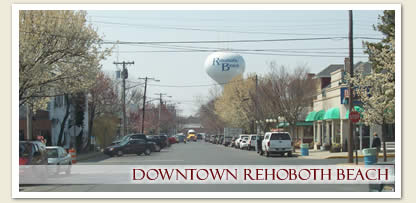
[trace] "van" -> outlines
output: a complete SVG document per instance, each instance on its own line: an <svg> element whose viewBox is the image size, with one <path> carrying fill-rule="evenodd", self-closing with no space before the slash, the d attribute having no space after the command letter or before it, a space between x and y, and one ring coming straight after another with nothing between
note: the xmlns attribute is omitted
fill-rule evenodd
<svg viewBox="0 0 416 203"><path fill-rule="evenodd" d="M293 156L292 155L293 146L292 143L292 139L289 133L287 132L266 132L264 138L262 142L262 149L268 158L271 154L279 154L283 157L286 152L289 157Z"/></svg>

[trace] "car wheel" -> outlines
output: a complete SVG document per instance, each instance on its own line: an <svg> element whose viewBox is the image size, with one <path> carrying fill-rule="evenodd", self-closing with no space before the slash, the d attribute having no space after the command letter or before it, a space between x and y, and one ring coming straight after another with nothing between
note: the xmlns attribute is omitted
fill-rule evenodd
<svg viewBox="0 0 416 203"><path fill-rule="evenodd" d="M141 152L137 153L137 155L139 156L143 153Z"/></svg>
<svg viewBox="0 0 416 203"><path fill-rule="evenodd" d="M72 164L71 161L68 165L68 166L65 172L66 175L70 175L71 173Z"/></svg>
<svg viewBox="0 0 416 203"><path fill-rule="evenodd" d="M292 152L288 152L288 157L292 157Z"/></svg>
<svg viewBox="0 0 416 203"><path fill-rule="evenodd" d="M267 150L266 152L266 157L269 157L270 155L270 154Z"/></svg>
<svg viewBox="0 0 416 203"><path fill-rule="evenodd" d="M120 149L118 152L117 150L117 156L121 157L122 155L123 157L123 153Z"/></svg>
<svg viewBox="0 0 416 203"><path fill-rule="evenodd" d="M162 151L161 150L161 149L157 144L155 147L155 151L158 152Z"/></svg>
<svg viewBox="0 0 416 203"><path fill-rule="evenodd" d="M151 150L148 148L146 148L144 152L144 154L148 156L149 155L151 154Z"/></svg>

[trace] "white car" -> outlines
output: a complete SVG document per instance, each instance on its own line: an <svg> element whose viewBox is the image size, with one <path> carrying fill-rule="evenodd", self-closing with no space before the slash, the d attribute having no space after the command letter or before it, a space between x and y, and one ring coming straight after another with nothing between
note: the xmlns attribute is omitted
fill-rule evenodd
<svg viewBox="0 0 416 203"><path fill-rule="evenodd" d="M241 134L240 136L239 134L239 138L235 140L235 144L234 147L236 148L240 148L240 143L242 140L242 138L247 137L249 136L245 134Z"/></svg>
<svg viewBox="0 0 416 203"><path fill-rule="evenodd" d="M255 149L255 148L257 144L257 135L251 135L249 136L248 145L248 150L250 150Z"/></svg>
<svg viewBox="0 0 416 203"><path fill-rule="evenodd" d="M265 134L264 139L262 142L262 149L266 155L266 156L270 156L272 154L280 154L282 157L286 152L289 157L293 156L292 155L292 149L293 151L292 140L290 134L287 132L268 132L266 133Z"/></svg>
<svg viewBox="0 0 416 203"><path fill-rule="evenodd" d="M243 137L241 141L240 142L240 149L248 149L249 146L249 142L247 141L249 141L249 137Z"/></svg>
<svg viewBox="0 0 416 203"><path fill-rule="evenodd" d="M71 172L71 168L72 162L71 155L66 152L65 149L59 146L47 146L46 148L48 156L48 165L57 165L56 169L55 174L59 174L61 172L65 172L66 174L70 174Z"/></svg>

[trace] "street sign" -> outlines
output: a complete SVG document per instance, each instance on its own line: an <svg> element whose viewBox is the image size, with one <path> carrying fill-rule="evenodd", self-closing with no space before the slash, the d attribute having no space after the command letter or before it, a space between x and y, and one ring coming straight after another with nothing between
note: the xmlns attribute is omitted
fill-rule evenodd
<svg viewBox="0 0 416 203"><path fill-rule="evenodd" d="M353 123L357 123L360 119L360 115L357 111L353 111L349 114L349 118Z"/></svg>

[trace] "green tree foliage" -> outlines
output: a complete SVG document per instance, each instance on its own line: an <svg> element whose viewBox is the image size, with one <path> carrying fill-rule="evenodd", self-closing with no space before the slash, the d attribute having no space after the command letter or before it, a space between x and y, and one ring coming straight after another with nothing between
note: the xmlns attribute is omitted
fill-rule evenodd
<svg viewBox="0 0 416 203"><path fill-rule="evenodd" d="M115 137L117 133L117 129L119 124L119 120L117 117L110 115L105 115L95 120L95 123L93 127L93 136L95 136L97 141L97 144L102 147L105 147L110 145Z"/></svg>

